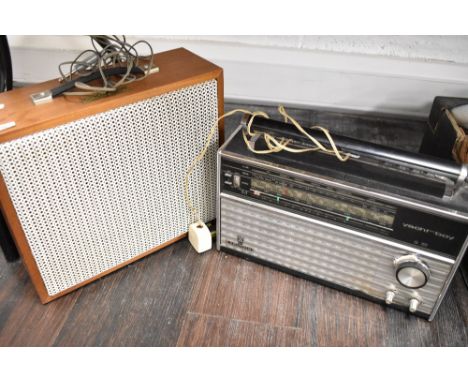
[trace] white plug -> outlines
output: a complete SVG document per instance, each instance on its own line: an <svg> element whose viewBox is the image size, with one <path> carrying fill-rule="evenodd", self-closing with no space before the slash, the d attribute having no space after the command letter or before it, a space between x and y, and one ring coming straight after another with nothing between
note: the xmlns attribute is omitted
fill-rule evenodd
<svg viewBox="0 0 468 382"><path fill-rule="evenodd" d="M195 250L200 253L210 250L212 247L212 238L211 233L205 223L199 221L194 223L189 226L189 230L188 235L189 241Z"/></svg>

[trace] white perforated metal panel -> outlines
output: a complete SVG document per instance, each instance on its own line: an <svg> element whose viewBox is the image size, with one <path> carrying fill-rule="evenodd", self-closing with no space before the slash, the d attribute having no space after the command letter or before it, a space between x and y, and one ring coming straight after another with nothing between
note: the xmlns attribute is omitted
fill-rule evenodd
<svg viewBox="0 0 468 382"><path fill-rule="evenodd" d="M196 155L202 148L208 133L218 117L217 81L211 80L206 82L78 120L0 145L0 169L32 252L49 295L54 295L139 255L186 232L190 222L190 214L184 201L183 188L185 172ZM216 154L218 139L217 134L206 156L198 165L191 178L191 195L204 220L215 219Z"/></svg>

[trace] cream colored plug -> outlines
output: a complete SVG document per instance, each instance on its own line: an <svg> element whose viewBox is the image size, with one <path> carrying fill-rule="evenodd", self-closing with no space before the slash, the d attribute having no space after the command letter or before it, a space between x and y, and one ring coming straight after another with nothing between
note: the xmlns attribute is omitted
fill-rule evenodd
<svg viewBox="0 0 468 382"><path fill-rule="evenodd" d="M212 238L211 233L205 223L199 221L194 223L189 226L189 230L188 235L189 241L195 250L200 253L210 250L212 247Z"/></svg>

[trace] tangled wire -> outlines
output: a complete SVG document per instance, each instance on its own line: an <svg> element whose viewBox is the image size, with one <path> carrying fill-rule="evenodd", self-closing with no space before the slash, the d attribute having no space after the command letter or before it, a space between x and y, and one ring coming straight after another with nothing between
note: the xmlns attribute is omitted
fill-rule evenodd
<svg viewBox="0 0 468 382"><path fill-rule="evenodd" d="M144 40L140 40L132 44L127 41L125 36L107 35L92 35L90 36L93 49L89 49L81 52L74 60L62 62L58 68L61 76L60 81L65 83L68 82L74 82L74 86L82 91L66 92L62 94L78 96L100 93L114 92L121 86L136 81L141 80L153 73L158 71L158 68L153 66L153 50L150 44ZM102 82L102 86L96 86L88 85L85 81L91 78L96 78L96 75ZM138 51L145 45L149 50L149 54L143 55Z"/></svg>

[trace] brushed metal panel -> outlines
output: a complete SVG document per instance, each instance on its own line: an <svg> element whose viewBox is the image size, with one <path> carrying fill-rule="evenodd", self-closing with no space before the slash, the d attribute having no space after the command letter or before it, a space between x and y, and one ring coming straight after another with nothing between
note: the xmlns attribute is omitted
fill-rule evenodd
<svg viewBox="0 0 468 382"><path fill-rule="evenodd" d="M430 314L441 292L448 275L452 268L453 261L442 260L422 253L418 254L430 270L431 275L427 284L422 288L415 290L404 287L397 281L395 274L394 259L409 253L403 249L357 236L319 223L309 218L305 220L279 209L264 206L254 202L247 202L240 198L220 194L220 246L227 248L318 278L337 285L361 292L384 301L388 290L395 290L394 303L407 307L411 298L418 298L421 302L418 310L423 313Z"/></svg>

